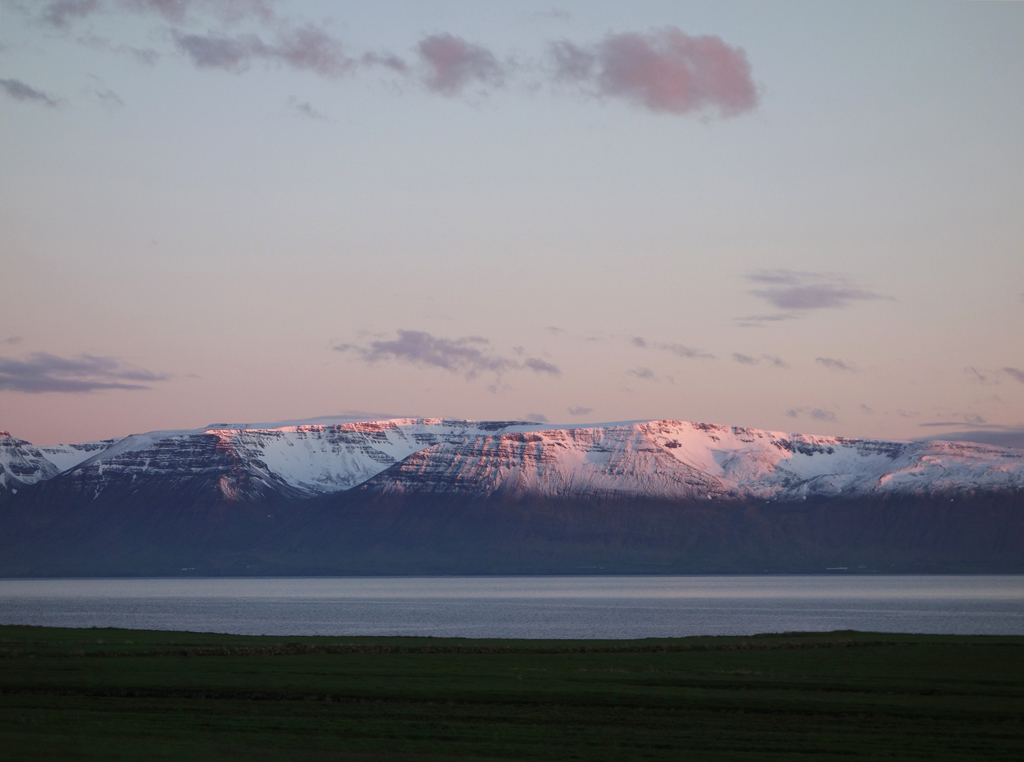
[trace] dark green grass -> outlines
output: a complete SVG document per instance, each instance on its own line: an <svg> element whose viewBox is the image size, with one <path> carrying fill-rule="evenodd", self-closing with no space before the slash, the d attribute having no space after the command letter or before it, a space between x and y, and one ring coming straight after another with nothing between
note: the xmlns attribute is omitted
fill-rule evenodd
<svg viewBox="0 0 1024 762"><path fill-rule="evenodd" d="M656 760L1024 759L1024 638L896 635L853 632L623 641L567 641L317 637L287 638L101 629L59 629L0 626L0 759L444 760L449 759Z"/></svg>

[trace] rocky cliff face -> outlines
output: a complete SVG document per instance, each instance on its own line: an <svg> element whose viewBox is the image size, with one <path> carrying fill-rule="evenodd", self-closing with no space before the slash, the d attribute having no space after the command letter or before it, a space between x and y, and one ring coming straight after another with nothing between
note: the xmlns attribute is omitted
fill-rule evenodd
<svg viewBox="0 0 1024 762"><path fill-rule="evenodd" d="M194 431L153 432L105 442L39 448L8 435L0 439L0 576L222 574L367 574L815 572L831 567L890 572L1024 572L1024 451L960 442L894 442L802 435L678 421L653 421L578 427L528 423L405 419L375 422L273 426L218 425Z"/></svg>
<svg viewBox="0 0 1024 762"><path fill-rule="evenodd" d="M67 469L80 463L91 455L104 451L114 444L113 440L39 448L26 441L12 437L8 431L0 431L0 495L6 492L15 492L20 488L50 479Z"/></svg>
<svg viewBox="0 0 1024 762"><path fill-rule="evenodd" d="M499 434L432 446L406 458L365 483L362 488L382 492L465 493L572 498L626 496L672 499L730 499L803 500L809 497L860 496L875 494L939 494L978 490L1024 490L1024 452L983 445L944 442L908 443L809 436L673 421L658 421L624 425Z"/></svg>
<svg viewBox="0 0 1024 762"><path fill-rule="evenodd" d="M27 441L15 438L5 431L0 431L0 491L16 491L20 488L55 476L61 470L49 460L40 449L33 446Z"/></svg>
<svg viewBox="0 0 1024 762"><path fill-rule="evenodd" d="M477 422L436 419L401 419L332 425L302 424L278 427L215 426L201 430L140 434L113 441L40 448L7 435L0 437L0 491L10 491L53 479L95 496L116 484L156 481L173 490L174 480L207 480L224 500L258 499L272 493L294 497L310 497L359 489L382 493L462 494L572 498L639 496L662 499L723 499L802 500L807 498L883 494L929 495L978 491L1024 491L1024 451L963 442L896 442L803 435L678 421L657 421L582 427L550 426L521 422Z"/></svg>
<svg viewBox="0 0 1024 762"><path fill-rule="evenodd" d="M508 422L474 422L437 419L403 419L330 425L306 424L265 428L219 425L196 431L167 431L133 435L113 441L39 448L8 435L0 437L0 495L16 493L19 488L52 481L51 492L97 495L129 485L143 490L147 484L159 484L162 490L173 490L176 480L193 490L197 481L206 481L224 500L259 499L275 494L298 498L343 491L362 483L411 454L438 444L461 442L467 438L525 428L537 428L535 424Z"/></svg>

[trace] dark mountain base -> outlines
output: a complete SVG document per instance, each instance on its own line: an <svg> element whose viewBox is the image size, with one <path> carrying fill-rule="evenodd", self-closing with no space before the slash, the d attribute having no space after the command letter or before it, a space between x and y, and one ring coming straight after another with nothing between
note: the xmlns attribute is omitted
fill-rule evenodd
<svg viewBox="0 0 1024 762"><path fill-rule="evenodd" d="M1024 501L1019 498L990 496L961 499L836 500L793 503L670 502L646 500L554 501L425 498L419 495L402 498L356 496L329 506L317 517L322 533L304 533L297 549L308 559L340 573L538 574L819 573L840 567L856 572L917 573L1024 572Z"/></svg>
<svg viewBox="0 0 1024 762"><path fill-rule="evenodd" d="M1024 573L1024 496L1011 494L979 494L955 497L806 500L796 503L671 502L641 499L567 500L522 500L421 495L388 496L357 491L315 499L295 500L276 495L226 501L209 479L198 475L184 490L181 479L165 486L151 483L137 489L130 484L105 490L97 497L84 493L55 495L44 483L0 504L0 576L384 575L819 573L828 570L867 573Z"/></svg>

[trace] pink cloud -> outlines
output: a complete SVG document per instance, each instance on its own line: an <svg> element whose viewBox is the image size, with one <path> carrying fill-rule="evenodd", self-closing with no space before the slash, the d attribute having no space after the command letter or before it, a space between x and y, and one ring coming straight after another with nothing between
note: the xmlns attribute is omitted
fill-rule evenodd
<svg viewBox="0 0 1024 762"><path fill-rule="evenodd" d="M429 90L447 96L456 96L461 94L466 86L474 82L487 85L501 85L506 73L495 57L489 50L447 33L441 33L424 38L417 46L417 50L427 69L423 82Z"/></svg>
<svg viewBox="0 0 1024 762"><path fill-rule="evenodd" d="M276 47L270 49L271 57L276 57L288 65L297 69L305 69L326 77L337 77L351 72L355 65L355 61L345 55L342 44L337 40L315 26L307 25L287 32L281 36Z"/></svg>
<svg viewBox="0 0 1024 762"><path fill-rule="evenodd" d="M586 48L564 41L551 46L558 78L591 89L595 95L621 98L653 111L681 114L705 110L717 110L721 116L733 116L755 108L758 98L745 52L740 48L729 46L717 36L691 37L675 27L666 27L647 34L632 33L612 34L596 45Z"/></svg>

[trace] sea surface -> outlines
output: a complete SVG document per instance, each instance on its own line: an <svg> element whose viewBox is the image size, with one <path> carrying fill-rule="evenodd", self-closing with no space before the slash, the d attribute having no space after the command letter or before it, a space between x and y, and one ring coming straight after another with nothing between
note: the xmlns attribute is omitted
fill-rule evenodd
<svg viewBox="0 0 1024 762"><path fill-rule="evenodd" d="M911 633L1024 635L1024 576L713 576L268 578L0 580L0 623L72 627L105 627L273 635L391 635L482 638L591 638L606 639L703 635L745 635L774 632L855 630Z"/></svg>

